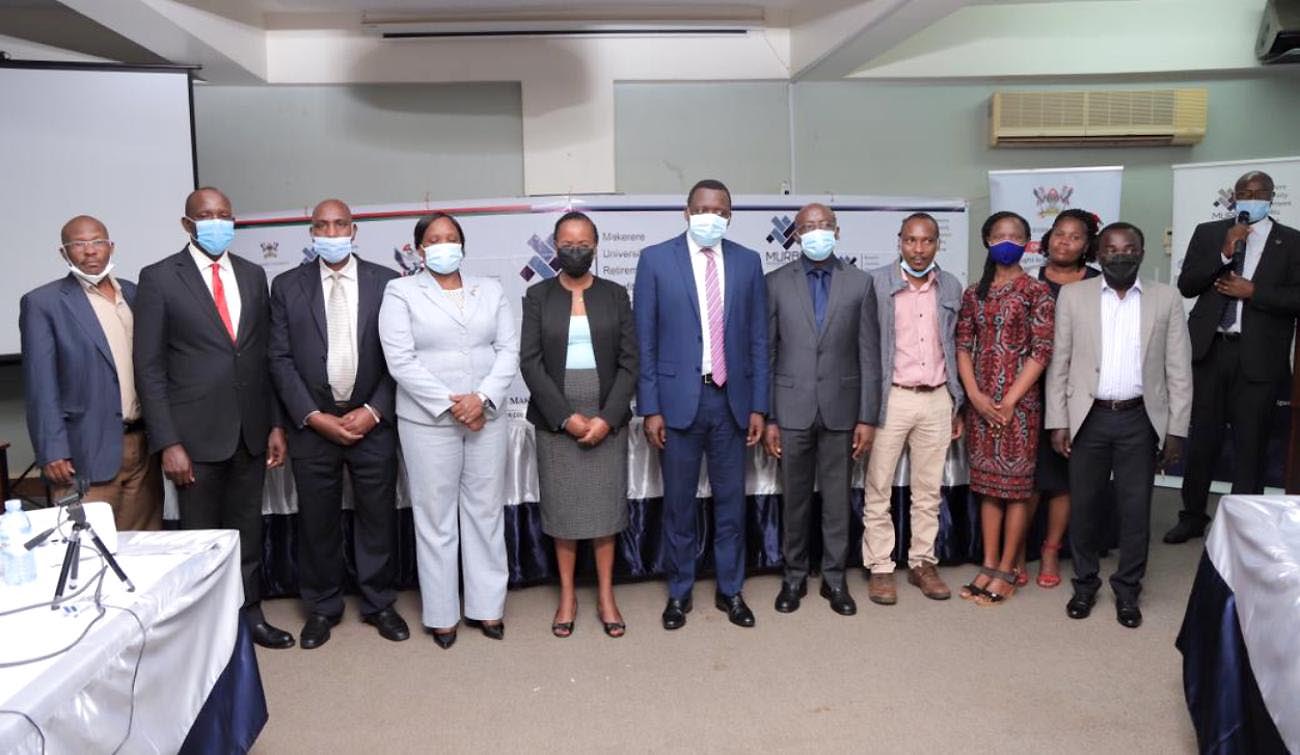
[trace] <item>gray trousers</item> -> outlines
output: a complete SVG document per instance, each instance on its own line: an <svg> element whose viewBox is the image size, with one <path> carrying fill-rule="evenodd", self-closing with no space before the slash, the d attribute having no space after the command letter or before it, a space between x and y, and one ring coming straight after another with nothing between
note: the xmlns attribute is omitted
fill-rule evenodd
<svg viewBox="0 0 1300 755"><path fill-rule="evenodd" d="M499 417L488 421L483 429L474 433L457 424L428 425L402 420L398 422L399 435L406 463L416 535L416 554L422 604L422 623L431 629L457 626L462 614L458 586L463 565L464 615L468 619L495 620L503 617L508 578L504 528L504 482L507 466L508 420Z"/></svg>
<svg viewBox="0 0 1300 755"><path fill-rule="evenodd" d="M822 547L821 572L823 581L835 588L844 587L844 570L848 552L851 511L850 489L852 473L851 458L852 432L832 431L825 428L819 415L810 428L802 430L781 428L782 461L784 582L796 585L806 579L810 571L809 543L811 530L817 523L812 521L814 483L818 481L822 500L820 522Z"/></svg>

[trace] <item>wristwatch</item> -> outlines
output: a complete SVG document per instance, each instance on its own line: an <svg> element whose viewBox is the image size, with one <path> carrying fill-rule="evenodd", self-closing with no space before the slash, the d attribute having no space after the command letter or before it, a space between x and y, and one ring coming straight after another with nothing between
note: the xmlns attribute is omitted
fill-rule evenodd
<svg viewBox="0 0 1300 755"><path fill-rule="evenodd" d="M496 408L494 404L486 394L480 391L476 391L475 394L480 399L484 406L495 411Z"/></svg>

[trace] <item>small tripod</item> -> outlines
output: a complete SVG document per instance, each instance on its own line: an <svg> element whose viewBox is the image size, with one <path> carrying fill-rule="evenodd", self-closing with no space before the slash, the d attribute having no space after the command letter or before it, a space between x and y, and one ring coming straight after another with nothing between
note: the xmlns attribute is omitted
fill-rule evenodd
<svg viewBox="0 0 1300 755"><path fill-rule="evenodd" d="M58 611L66 589L76 590L78 575L80 540L83 532L89 533L92 542L108 566L126 586L128 591L134 592L135 586L127 576L111 553L86 519L79 494L75 500L66 506L68 517L73 523L72 531L67 540L67 545L51 608Z"/></svg>
<svg viewBox="0 0 1300 755"><path fill-rule="evenodd" d="M73 491L56 502L55 506L64 508L73 527L67 541L67 546L51 608L58 611L66 588L77 589L80 540L83 532L88 532L94 545L108 566L127 587L128 591L134 592L135 587L87 520L81 501L89 487L89 482L78 475ZM58 530L57 525L25 542L24 547L30 551L43 543Z"/></svg>

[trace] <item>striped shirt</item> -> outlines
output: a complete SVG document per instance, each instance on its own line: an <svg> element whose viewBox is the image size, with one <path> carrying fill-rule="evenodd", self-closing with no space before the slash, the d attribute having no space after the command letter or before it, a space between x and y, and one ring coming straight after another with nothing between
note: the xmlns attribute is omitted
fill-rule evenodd
<svg viewBox="0 0 1300 755"><path fill-rule="evenodd" d="M1141 282L1137 279L1122 298L1103 280L1101 291L1100 324L1101 354L1098 383L1095 398L1106 400L1125 400L1141 397L1143 393L1141 354Z"/></svg>

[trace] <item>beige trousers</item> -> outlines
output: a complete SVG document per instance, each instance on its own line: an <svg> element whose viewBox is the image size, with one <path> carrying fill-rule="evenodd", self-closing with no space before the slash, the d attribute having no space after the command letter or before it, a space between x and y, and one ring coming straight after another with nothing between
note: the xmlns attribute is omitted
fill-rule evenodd
<svg viewBox="0 0 1300 755"><path fill-rule="evenodd" d="M163 480L159 454L149 454L145 432L138 431L123 434L123 450L121 467L113 479L91 484L84 498L87 501L104 501L109 503L114 513L115 523L117 531L162 530L163 500ZM63 488L64 494L72 488Z"/></svg>
<svg viewBox="0 0 1300 755"><path fill-rule="evenodd" d="M939 525L940 489L945 462L952 435L952 398L944 387L926 392L907 390L894 386L888 395L885 422L876 431L866 473L863 556L864 566L873 573L892 573L894 569L895 530L891 518L892 485L900 458L905 448L909 453L911 502L910 509L911 538L908 552L909 567L936 563L935 544Z"/></svg>

